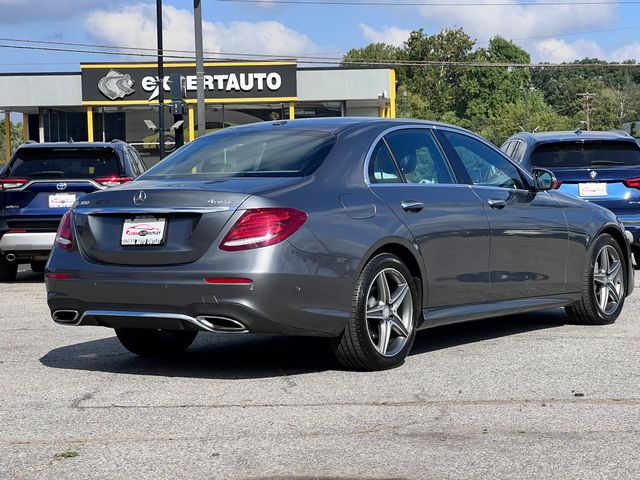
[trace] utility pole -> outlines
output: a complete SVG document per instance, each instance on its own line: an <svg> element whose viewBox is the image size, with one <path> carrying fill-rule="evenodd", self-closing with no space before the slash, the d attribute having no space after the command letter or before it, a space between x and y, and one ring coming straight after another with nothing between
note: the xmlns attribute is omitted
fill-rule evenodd
<svg viewBox="0 0 640 480"><path fill-rule="evenodd" d="M159 157L161 161L165 155L165 133L164 110L164 76L163 53L163 34L162 11L162 0L156 0L157 26L157 49L158 97L159 107L158 105L159 119Z"/></svg>
<svg viewBox="0 0 640 480"><path fill-rule="evenodd" d="M201 0L194 0L194 23L195 43L196 65L197 104L196 102L198 130L198 137L202 136L206 133L205 116L204 87L204 73L203 50L202 27L202 23Z"/></svg>
<svg viewBox="0 0 640 480"><path fill-rule="evenodd" d="M590 131L590 119L591 111L590 102L595 95L588 92L578 93L577 96L581 98L585 112L586 117L586 121L585 123L587 131Z"/></svg>
<svg viewBox="0 0 640 480"><path fill-rule="evenodd" d="M529 132L529 98L530 92L534 90L536 88L532 85L530 84L519 88L524 89L525 93L525 109L524 128L525 132Z"/></svg>

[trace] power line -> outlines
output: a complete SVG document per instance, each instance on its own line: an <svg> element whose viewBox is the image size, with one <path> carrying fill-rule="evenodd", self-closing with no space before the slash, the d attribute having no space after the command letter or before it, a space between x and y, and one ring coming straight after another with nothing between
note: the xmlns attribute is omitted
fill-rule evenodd
<svg viewBox="0 0 640 480"><path fill-rule="evenodd" d="M157 56L157 49L145 47L135 47L116 45L106 45L86 43L55 41L46 41L27 39L0 37L0 41L22 43L33 44L56 45L79 47L101 48L108 49L128 50L137 52L141 51L146 52L154 52L152 56ZM324 54L318 54L313 56L301 55L286 55L264 54L233 53L229 52L215 52L205 51L204 54L215 56L224 56L231 57L235 56L261 58L271 58L278 59L293 57L301 59L308 58L313 59L336 60L340 61L338 57L320 56ZM189 54L191 58L195 56L195 50L166 49L165 47L164 52ZM330 52L325 54L345 55L345 52ZM179 56L165 55L165 58L184 58Z"/></svg>
<svg viewBox="0 0 640 480"><path fill-rule="evenodd" d="M516 41L535 40L540 39L562 37L580 35L584 35L597 33L616 32L623 31L640 29L640 26L633 26L629 27L624 27L607 29L591 30L587 31L573 32L559 33L535 36L527 37L514 38L508 39L514 42ZM476 44L477 45L489 44L490 40L483 40L481 41L477 41Z"/></svg>
<svg viewBox="0 0 640 480"><path fill-rule="evenodd" d="M387 67L462 67L485 68L635 68L640 67L638 63L528 63L496 62L452 61L412 61L393 59L386 60L372 59L366 59L346 60L338 58L327 58L306 56L302 63L332 65L340 64L350 66L359 66L370 67L374 66ZM0 48L79 53L116 56L157 57L157 53L137 53L108 50L84 49L77 48L40 46L30 45L0 44ZM194 55L171 55L167 58L178 58L183 60L194 61ZM220 59L206 58L210 61L220 61Z"/></svg>
<svg viewBox="0 0 640 480"><path fill-rule="evenodd" d="M268 3L279 4L305 5L328 6L397 6L395 7L410 6L447 7L502 6L570 6L577 5L581 6L596 5L633 5L640 4L640 0L616 0L582 1L560 1L538 2L529 1L520 3L501 1L490 2L486 3L470 2L441 3L431 1L421 2L413 1L401 2L379 1L330 0L269 0ZM265 4L265 0L212 0L218 2L229 3Z"/></svg>

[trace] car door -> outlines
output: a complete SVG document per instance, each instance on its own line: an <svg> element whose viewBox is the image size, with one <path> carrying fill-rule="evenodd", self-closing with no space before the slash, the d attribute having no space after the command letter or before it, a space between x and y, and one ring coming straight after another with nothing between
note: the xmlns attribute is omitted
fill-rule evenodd
<svg viewBox="0 0 640 480"><path fill-rule="evenodd" d="M387 204L405 224L412 233L424 261L428 278L428 297L424 305L430 308L484 302L489 289L488 273L490 234L488 219L481 202L468 185L457 183L455 176L431 130L427 128L414 128L400 127L390 131L380 139L374 147L369 160L368 171L371 190Z"/></svg>
<svg viewBox="0 0 640 480"><path fill-rule="evenodd" d="M569 245L567 222L561 205L548 191L534 192L529 188L529 180L523 176L519 169L497 149L477 138L457 131L441 129L439 135L448 152L467 174L473 190L481 200L488 215L491 228L491 244L490 267L491 286L488 301L497 301L558 294L565 291L566 265Z"/></svg>

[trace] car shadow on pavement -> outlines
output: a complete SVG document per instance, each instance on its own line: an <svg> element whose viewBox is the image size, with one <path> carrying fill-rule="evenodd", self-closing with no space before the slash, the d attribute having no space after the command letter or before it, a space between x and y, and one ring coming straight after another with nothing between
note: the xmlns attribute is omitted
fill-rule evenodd
<svg viewBox="0 0 640 480"><path fill-rule="evenodd" d="M264 378L341 369L332 356L328 339L304 337L277 337L250 335L222 335L201 333L191 347L184 355L168 359L155 359L141 358L127 352L114 337L75 344L54 349L39 359L43 365L53 368L142 375L195 378L239 379ZM430 352L517 334L561 326L566 322L566 316L561 309L440 327L419 332L410 355L420 355Z"/></svg>
<svg viewBox="0 0 640 480"><path fill-rule="evenodd" d="M16 280L10 283L30 284L44 283L44 275L41 273L36 273L28 269L26 270L19 270L16 277Z"/></svg>

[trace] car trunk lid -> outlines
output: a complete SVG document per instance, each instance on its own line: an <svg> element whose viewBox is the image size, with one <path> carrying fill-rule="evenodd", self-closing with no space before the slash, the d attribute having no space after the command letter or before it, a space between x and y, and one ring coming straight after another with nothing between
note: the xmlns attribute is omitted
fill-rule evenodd
<svg viewBox="0 0 640 480"><path fill-rule="evenodd" d="M127 185L92 194L79 203L74 211L75 233L82 251L91 261L110 264L146 266L182 264L195 262L210 248L234 213L251 194L291 183L297 179L275 179L239 179L196 181L136 181ZM160 244L147 244L123 245L123 233L126 228L138 227L146 231L145 236L158 234L162 236Z"/></svg>

